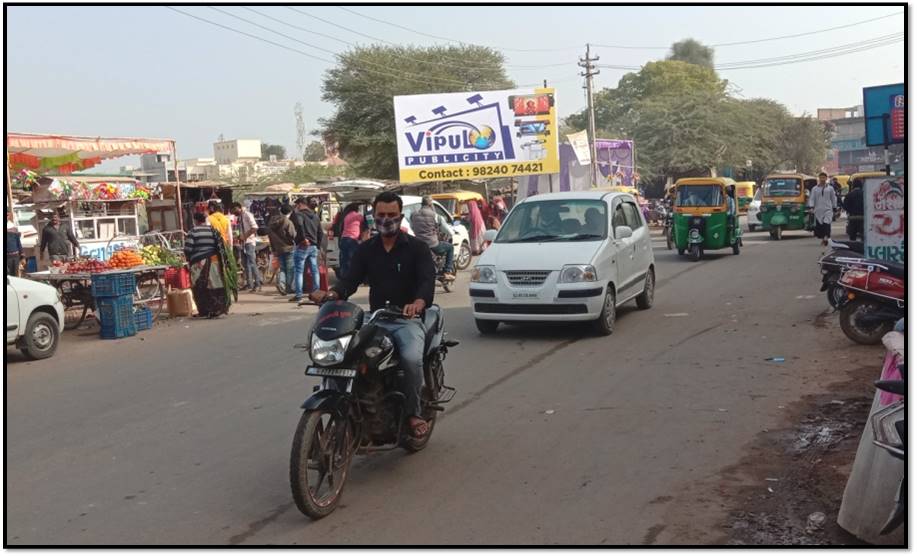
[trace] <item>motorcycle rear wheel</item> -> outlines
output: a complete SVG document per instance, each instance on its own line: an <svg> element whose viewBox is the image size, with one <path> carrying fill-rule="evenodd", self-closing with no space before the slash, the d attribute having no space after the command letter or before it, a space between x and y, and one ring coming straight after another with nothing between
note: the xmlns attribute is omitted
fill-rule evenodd
<svg viewBox="0 0 917 556"><path fill-rule="evenodd" d="M350 420L324 410L304 411L299 423L293 441L290 464L290 480L293 499L298 509L305 515L315 520L325 517L335 510L341 499L356 445L353 428Z"/></svg>
<svg viewBox="0 0 917 556"><path fill-rule="evenodd" d="M857 322L858 317L865 313L876 310L881 310L881 306L874 301L867 299L855 299L843 307L840 312L840 326L847 337L857 343L865 345L875 345L880 343L883 336L893 329L892 322L883 322L873 327L863 328Z"/></svg>

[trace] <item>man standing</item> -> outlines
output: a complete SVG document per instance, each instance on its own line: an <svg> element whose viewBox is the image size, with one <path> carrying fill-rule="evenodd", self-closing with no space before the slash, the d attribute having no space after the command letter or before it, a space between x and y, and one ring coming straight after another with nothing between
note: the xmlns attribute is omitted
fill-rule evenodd
<svg viewBox="0 0 917 556"><path fill-rule="evenodd" d="M257 240L256 234L258 227L257 222L253 214L237 202L233 202L231 210L233 214L239 222L240 238L243 250L242 254L243 266L246 283L240 291L250 290L254 292L261 290L262 280L257 264L256 252Z"/></svg>
<svg viewBox="0 0 917 556"><path fill-rule="evenodd" d="M392 334L404 373L399 379L399 388L405 396L409 414L408 423L414 438L422 438L429 433L429 423L422 417L421 400L421 389L423 385L423 356L425 333L421 323L414 317L420 317L425 309L434 303L435 273L432 257L426 243L402 231L399 226L402 219L403 200L393 192L382 192L373 201L375 224L379 234L359 245L352 259L349 271L330 292L314 291L309 297L316 302L346 299L365 281L369 283L370 311L386 307L387 303L403 307L403 319L379 323Z"/></svg>
<svg viewBox="0 0 917 556"><path fill-rule="evenodd" d="M821 172L818 176L818 182L816 186L812 188L809 198L809 205L813 212L815 223L815 236L822 240L822 245L826 246L830 237L831 227L835 210L837 207L836 195L833 187L827 184L827 173Z"/></svg>
<svg viewBox="0 0 917 556"><path fill-rule="evenodd" d="M278 284L282 283L285 287L284 292L288 294L293 290L294 271L293 258L293 252L296 245L296 229L289 217L292 211L288 204L283 204L278 213L273 214L269 222L269 237L273 254L279 263Z"/></svg>
<svg viewBox="0 0 917 556"><path fill-rule="evenodd" d="M844 209L847 213L847 232L851 241L856 241L858 237L863 240L864 219L863 221L864 209L863 182L859 179L851 181L849 191L843 202Z"/></svg>
<svg viewBox="0 0 917 556"><path fill-rule="evenodd" d="M20 262L23 255L21 240L21 236L13 220L13 213L8 210L7 215L6 231L5 250L6 275L11 276L18 277Z"/></svg>
<svg viewBox="0 0 917 556"><path fill-rule="evenodd" d="M411 217L411 226L416 237L426 243L432 252L438 255L445 255L445 263L443 269L443 277L447 280L454 280L453 268L454 248L451 242L439 241L439 233L451 239L452 231L442 216L438 215L433 207L433 198L427 195L422 198L421 208L413 213Z"/></svg>
<svg viewBox="0 0 917 556"><path fill-rule="evenodd" d="M320 220L316 212L318 205L317 199L300 197L295 204L296 210L291 219L296 229L296 247L293 253L295 294L290 298L290 302L300 302L303 297L303 284L305 265L309 264L312 277L311 292L318 291L320 287L318 258L319 248L323 242L323 233Z"/></svg>
<svg viewBox="0 0 917 556"><path fill-rule="evenodd" d="M61 229L60 224L60 218L56 211L51 216L50 223L44 227L42 231L39 252L41 258L46 248L51 261L64 261L71 255L70 246L72 244L75 253L79 253L79 243L73 233L69 226L65 229Z"/></svg>

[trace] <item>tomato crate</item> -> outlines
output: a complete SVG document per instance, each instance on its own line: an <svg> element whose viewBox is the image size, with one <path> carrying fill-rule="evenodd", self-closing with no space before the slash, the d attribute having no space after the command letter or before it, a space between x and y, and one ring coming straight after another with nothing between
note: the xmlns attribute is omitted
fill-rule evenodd
<svg viewBox="0 0 917 556"><path fill-rule="evenodd" d="M134 313L134 320L137 331L147 330L152 328L153 324L153 315L151 310L147 307L138 307Z"/></svg>
<svg viewBox="0 0 917 556"><path fill-rule="evenodd" d="M166 283L173 288L181 290L191 288L191 284L190 273L188 269L183 267L169 267L164 274L164 278Z"/></svg>
<svg viewBox="0 0 917 556"><path fill-rule="evenodd" d="M137 331L133 307L133 295L123 295L122 296L97 298L96 303L101 331L100 336L105 339L121 338L135 335Z"/></svg>
<svg viewBox="0 0 917 556"><path fill-rule="evenodd" d="M93 274L91 278L92 296L98 298L110 298L128 295L129 296L133 295L136 285L134 273L129 272L105 272L107 273Z"/></svg>

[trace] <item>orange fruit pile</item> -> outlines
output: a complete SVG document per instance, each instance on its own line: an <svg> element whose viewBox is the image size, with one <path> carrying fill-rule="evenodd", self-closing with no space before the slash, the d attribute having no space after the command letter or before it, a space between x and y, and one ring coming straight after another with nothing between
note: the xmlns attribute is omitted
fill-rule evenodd
<svg viewBox="0 0 917 556"><path fill-rule="evenodd" d="M137 266L143 265L144 261L140 254L137 251L129 249L125 249L114 252L108 262L112 268L123 269L131 268Z"/></svg>

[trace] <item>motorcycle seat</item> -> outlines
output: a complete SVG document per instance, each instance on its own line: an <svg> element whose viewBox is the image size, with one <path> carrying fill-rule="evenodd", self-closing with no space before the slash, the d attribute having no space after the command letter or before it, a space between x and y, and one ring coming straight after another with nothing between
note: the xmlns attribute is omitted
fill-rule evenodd
<svg viewBox="0 0 917 556"><path fill-rule="evenodd" d="M888 271L892 276L903 279L905 275L905 268L904 264L899 263L882 261L881 263L888 268Z"/></svg>

